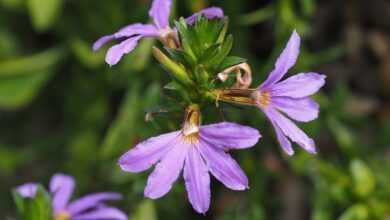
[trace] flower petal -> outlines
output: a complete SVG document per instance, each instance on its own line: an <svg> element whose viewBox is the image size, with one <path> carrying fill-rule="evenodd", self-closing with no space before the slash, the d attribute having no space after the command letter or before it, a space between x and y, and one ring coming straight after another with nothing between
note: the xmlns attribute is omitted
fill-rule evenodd
<svg viewBox="0 0 390 220"><path fill-rule="evenodd" d="M159 33L155 26L151 24L147 24L135 23L137 24L132 24L125 27L120 30L114 34L115 38L130 37L136 36L137 35L141 35L145 37L158 37L159 35Z"/></svg>
<svg viewBox="0 0 390 220"><path fill-rule="evenodd" d="M72 216L72 220L128 220L127 215L120 210L116 208L110 207L101 207L96 209L80 215Z"/></svg>
<svg viewBox="0 0 390 220"><path fill-rule="evenodd" d="M326 76L321 74L315 73L301 73L288 78L287 79L272 86L271 92L272 96L286 96L294 98L300 98L312 95L317 92L320 88L324 86Z"/></svg>
<svg viewBox="0 0 390 220"><path fill-rule="evenodd" d="M226 149L239 149L248 148L254 146L258 141L261 136L258 130L250 127L237 124L236 123L222 122L223 123L209 124L211 125L202 126L200 130L200 136L204 139Z"/></svg>
<svg viewBox="0 0 390 220"><path fill-rule="evenodd" d="M36 194L38 188L38 184L36 183L26 183L22 185L17 187L16 190L23 198L34 198Z"/></svg>
<svg viewBox="0 0 390 220"><path fill-rule="evenodd" d="M209 208L211 195L210 192L210 177L206 165L201 156L199 152L195 146L194 146L189 149L186 160L184 168L184 176L186 188L188 194L189 200L193 207L197 212L202 214L206 213Z"/></svg>
<svg viewBox="0 0 390 220"><path fill-rule="evenodd" d="M319 105L313 100L309 97L304 98L300 98L294 99L296 98L282 97L272 97L272 105L274 106L285 113L290 117L297 121L304 122L308 122L318 118L319 110Z"/></svg>
<svg viewBox="0 0 390 220"><path fill-rule="evenodd" d="M99 205L104 201L107 200L118 200L123 199L121 195L117 193L105 192L107 193L96 193L88 195L87 195L76 200L70 204L67 208L67 210L72 214L70 215L75 215L80 213L91 208L97 207Z"/></svg>
<svg viewBox="0 0 390 220"><path fill-rule="evenodd" d="M153 0L152 6L149 12L149 15L153 18L154 22L158 29L164 29L168 27L169 25L169 18L171 9L172 1L173 0Z"/></svg>
<svg viewBox="0 0 390 220"><path fill-rule="evenodd" d="M221 149L212 145L208 142L202 141L199 149L208 166L211 173L221 182L227 187L233 190L244 190L248 188L248 180L245 174L240 167L236 161L227 153Z"/></svg>
<svg viewBox="0 0 390 220"><path fill-rule="evenodd" d="M98 39L93 45L93 50L95 51L99 50L102 46L111 41L115 39L115 36L113 35L108 35L104 36Z"/></svg>
<svg viewBox="0 0 390 220"><path fill-rule="evenodd" d="M183 141L184 140L179 140L174 144L172 149L167 153L157 165L155 169L149 177L144 191L144 195L149 198L154 199L160 198L170 191L174 182L176 181L179 176L184 164L185 159L188 151L191 146Z"/></svg>
<svg viewBox="0 0 390 220"><path fill-rule="evenodd" d="M271 120L271 122L275 130L277 138L279 142L282 147L282 149L288 154L286 155L292 156L294 154L294 150L293 150L291 142L288 139L283 133L281 129Z"/></svg>
<svg viewBox="0 0 390 220"><path fill-rule="evenodd" d="M300 129L290 120L284 116L276 110L271 107L262 110L264 111L264 112L270 120L272 120L282 131L282 132L294 142L295 142L308 152L314 154L316 153L315 145L314 141L310 138Z"/></svg>
<svg viewBox="0 0 390 220"><path fill-rule="evenodd" d="M67 175L61 174L55 174L52 178L50 182L50 190L53 195L52 202L53 208L55 213L64 209L65 209L70 199L75 187L75 182L73 178L73 177Z"/></svg>
<svg viewBox="0 0 390 220"><path fill-rule="evenodd" d="M285 48L277 60L274 69L270 74L267 79L260 87L260 88L264 90L268 89L273 85L279 81L287 72L295 64L299 54L300 42L300 38L296 31L294 31L291 36Z"/></svg>
<svg viewBox="0 0 390 220"><path fill-rule="evenodd" d="M153 165L159 161L163 155L164 155L173 147L172 144L175 140L180 135L179 132L172 132L170 133L164 134L156 137L150 138L145 141L140 143L132 149L126 153L119 159L119 163L122 170L129 172L140 172L149 169Z"/></svg>
<svg viewBox="0 0 390 220"><path fill-rule="evenodd" d="M204 9L196 13L195 13L191 16L187 18L186 19L187 24L192 25L195 23L197 18L202 15L206 17L211 20L217 18L222 18L224 17L224 13L222 9L218 7L211 7Z"/></svg>
<svg viewBox="0 0 390 220"><path fill-rule="evenodd" d="M121 43L114 46L109 49L106 55L106 62L111 66L112 66L118 63L124 54L125 54L129 53L134 50L138 43L138 41L143 37L141 36L135 36L137 37L133 37L126 40Z"/></svg>

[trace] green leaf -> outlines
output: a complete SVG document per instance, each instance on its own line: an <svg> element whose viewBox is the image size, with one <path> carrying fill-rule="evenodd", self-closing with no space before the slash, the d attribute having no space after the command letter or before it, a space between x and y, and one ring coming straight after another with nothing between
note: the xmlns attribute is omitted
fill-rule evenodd
<svg viewBox="0 0 390 220"><path fill-rule="evenodd" d="M191 46L192 42L194 42L195 38L193 35L193 34L187 27L187 26L186 22L184 18L182 18L178 21L180 22L175 21L175 25L178 31L180 38L181 44L185 52L190 56L192 60L197 60L197 58L192 47Z"/></svg>
<svg viewBox="0 0 390 220"><path fill-rule="evenodd" d="M44 31L50 28L56 21L61 11L61 7L63 2L63 0L27 0L27 4L34 27L37 31Z"/></svg>
<svg viewBox="0 0 390 220"><path fill-rule="evenodd" d="M354 190L357 195L363 197L369 197L374 190L376 184L375 177L370 169L363 161L359 160L356 159L351 162L350 166L350 170L353 178L354 184Z"/></svg>
<svg viewBox="0 0 390 220"><path fill-rule="evenodd" d="M10 109L10 110L22 107L30 103L38 94L40 90L46 83L53 73L49 71L46 72L42 71L38 75L38 73L25 76L6 78L0 78L0 108L6 109Z"/></svg>
<svg viewBox="0 0 390 220"><path fill-rule="evenodd" d="M219 72L220 72L230 67L243 63L247 62L248 61L244 58L239 57L235 56L227 56L222 62L218 68Z"/></svg>
<svg viewBox="0 0 390 220"><path fill-rule="evenodd" d="M154 47L153 50L153 54L154 56L165 69L169 72L173 79L180 83L184 85L192 85L193 83L189 77L184 66L180 63L178 63L174 61L167 56L161 51L158 48Z"/></svg>
<svg viewBox="0 0 390 220"><path fill-rule="evenodd" d="M43 70L46 70L51 67L58 63L64 56L64 50L60 48L52 48L36 54L28 56L12 58L8 59L9 60L0 61L0 77L9 77L14 76L27 75L39 73Z"/></svg>
<svg viewBox="0 0 390 220"><path fill-rule="evenodd" d="M233 44L233 36L231 35L229 35L221 47L217 55L210 59L204 64L209 67L213 67L216 66L216 67L220 66L221 62L228 56L232 48Z"/></svg>
<svg viewBox="0 0 390 220"><path fill-rule="evenodd" d="M135 213L128 219L133 220L158 220L157 215L155 207L153 201L149 200L144 200L135 211Z"/></svg>

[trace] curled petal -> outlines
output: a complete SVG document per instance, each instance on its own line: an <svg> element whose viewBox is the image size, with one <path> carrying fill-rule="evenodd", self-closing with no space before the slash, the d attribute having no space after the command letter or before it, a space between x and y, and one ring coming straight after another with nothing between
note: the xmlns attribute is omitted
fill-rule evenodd
<svg viewBox="0 0 390 220"><path fill-rule="evenodd" d="M278 109L285 113L290 117L297 121L304 122L308 122L318 118L319 110L319 105L313 100L309 97L303 98L298 98L298 99L286 97L272 97L272 104Z"/></svg>
<svg viewBox="0 0 390 220"><path fill-rule="evenodd" d="M300 42L300 38L297 32L295 31L294 31L291 36L285 48L277 60L274 69L270 74L267 79L260 87L261 89L266 90L268 89L280 80L281 80L284 75L286 74L289 69L295 65L297 59L299 54Z"/></svg>
<svg viewBox="0 0 390 220"><path fill-rule="evenodd" d="M55 174L52 178L50 182L50 190L53 195L52 203L55 214L57 212L65 209L73 193L75 187L75 183L74 179L70 176L62 174Z"/></svg>
<svg viewBox="0 0 390 220"><path fill-rule="evenodd" d="M153 18L154 22L158 29L164 29L168 27L169 25L169 19L172 2L172 0L153 0L152 6L150 12L149 10L149 15Z"/></svg>
<svg viewBox="0 0 390 220"><path fill-rule="evenodd" d="M324 86L326 76L321 74L315 73L301 73L290 77L283 81L276 84L272 87L271 92L272 96L286 96L294 98L300 98L312 95L317 92L320 88Z"/></svg>
<svg viewBox="0 0 390 220"><path fill-rule="evenodd" d="M212 124L201 127L200 136L204 139L222 148L231 149L239 149L248 148L254 146L258 141L261 136L258 130L250 127L228 122L221 122L223 123Z"/></svg>
<svg viewBox="0 0 390 220"><path fill-rule="evenodd" d="M280 128L282 132L294 142L295 142L308 152L314 154L316 153L315 145L314 141L310 138L300 129L290 120L284 116L276 110L271 107L272 108L269 108L263 109L264 112L270 120L271 120Z"/></svg>
<svg viewBox="0 0 390 220"><path fill-rule="evenodd" d="M114 46L109 49L106 55L106 62L111 66L112 66L118 63L122 57L124 55L133 51L138 44L138 41L143 37L141 36L137 36L128 39L119 44Z"/></svg>
<svg viewBox="0 0 390 220"><path fill-rule="evenodd" d="M191 147L188 152L184 168L184 176L186 188L188 194L189 200L193 207L197 212L202 214L206 213L209 208L211 195L210 192L210 178L207 167L200 154L196 147Z"/></svg>
<svg viewBox="0 0 390 220"><path fill-rule="evenodd" d="M94 210L81 214L73 216L72 215L72 220L128 220L127 215L120 210L116 208L110 207L101 207Z"/></svg>
<svg viewBox="0 0 390 220"><path fill-rule="evenodd" d="M38 184L36 183L27 183L17 187L16 190L23 198L34 198L36 194L38 188Z"/></svg>
<svg viewBox="0 0 390 220"><path fill-rule="evenodd" d="M244 190L248 188L248 180L245 174L240 167L236 161L227 153L221 149L217 147L213 146L209 143L202 141L199 149L202 155L205 159L211 173L221 182L227 187L234 190Z"/></svg>
<svg viewBox="0 0 390 220"><path fill-rule="evenodd" d="M115 39L115 36L111 35L108 35L104 36L97 40L93 45L93 50L95 51L99 50L102 46L111 41Z"/></svg>
<svg viewBox="0 0 390 220"><path fill-rule="evenodd" d="M150 24L146 24L136 23L137 24L132 24L125 27L120 30L114 34L115 38L130 37L132 37L137 35L141 35L145 37L157 37L159 36L159 32L154 25Z"/></svg>
<svg viewBox="0 0 390 220"><path fill-rule="evenodd" d="M224 13L222 9L218 7L211 7L204 9L198 12L187 18L186 19L187 24L192 25L196 22L196 20L198 17L203 15L204 16L211 20L212 19L218 18L222 18L224 17Z"/></svg>
<svg viewBox="0 0 390 220"><path fill-rule="evenodd" d="M118 200L123 199L121 195L117 193L112 193L108 192L106 193L98 193L87 195L78 199L70 204L67 208L67 210L72 214L70 215L75 215L87 210L91 208L94 208L101 204L103 201L110 200Z"/></svg>
<svg viewBox="0 0 390 220"><path fill-rule="evenodd" d="M173 147L172 142L174 142L178 137L180 135L179 132L172 132L170 133L161 135L156 137L150 138L145 141L140 143L132 149L126 153L120 158L119 163L122 169L123 170L129 172L140 172L150 168L153 165L159 161L163 155L164 155Z"/></svg>
<svg viewBox="0 0 390 220"><path fill-rule="evenodd" d="M183 141L179 141L174 144L173 148L167 153L157 165L155 169L149 177L144 191L144 195L149 198L154 199L160 198L170 191L174 182L176 181L179 176L184 164L185 159L188 151L191 146Z"/></svg>

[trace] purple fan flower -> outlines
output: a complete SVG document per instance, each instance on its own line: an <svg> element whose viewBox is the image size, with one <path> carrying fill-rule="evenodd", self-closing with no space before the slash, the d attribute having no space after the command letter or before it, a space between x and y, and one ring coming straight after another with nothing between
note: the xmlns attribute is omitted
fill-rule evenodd
<svg viewBox="0 0 390 220"><path fill-rule="evenodd" d="M134 50L137 45L139 40L143 38L154 38L159 39L163 42L172 34L176 35L176 31L169 26L169 18L172 2L172 0L153 0L152 6L149 12L149 16L153 19L153 24L147 24L137 23L129 25L121 29L117 32L111 35L107 35L102 37L95 42L93 46L93 50L97 50L110 41L117 39L124 39L122 42L110 48L106 55L106 62L111 66L116 64L119 62L123 55L129 53ZM191 24L194 22L197 16L203 15L211 19L216 18L220 18L224 16L223 12L220 8L212 7L203 10L195 14L186 20Z"/></svg>
<svg viewBox="0 0 390 220"><path fill-rule="evenodd" d="M310 138L289 119L281 112L293 119L300 122L308 122L317 118L319 113L319 105L309 97L317 92L325 83L325 75L312 72L308 73L301 73L290 77L282 81L281 80L290 68L294 66L299 55L300 41L299 35L294 31L281 55L277 60L274 69L270 74L266 81L261 85L253 95L260 109L264 112L271 122L276 132L277 138L285 152L289 155L295 154L290 141L295 142L308 152L314 154L316 153L315 145L314 141Z"/></svg>
<svg viewBox="0 0 390 220"><path fill-rule="evenodd" d="M187 133L185 129L165 134L151 138L139 144L133 149L124 154L119 161L122 170L135 173L144 171L157 164L153 172L149 177L144 191L144 195L149 198L154 199L160 198L169 192L173 184L178 178L184 167L184 178L189 200L193 208L199 213L205 213L209 208L211 195L210 194L210 177L209 172L227 187L233 190L244 190L248 188L248 179L237 163L226 151L233 149L242 149L251 147L256 144L261 136L257 130L246 126L242 126L237 124L224 122L225 123L212 124L205 126L201 126L196 130Z"/></svg>
<svg viewBox="0 0 390 220"><path fill-rule="evenodd" d="M54 219L59 220L127 220L127 216L121 210L111 207L105 206L103 202L107 200L117 200L121 199L121 195L116 193L107 192L90 194L72 202L69 202L70 199L75 187L75 182L72 177L62 174L57 174L52 177L49 188L52 195L52 204ZM28 183L20 186L16 189L21 196L28 198L34 198L37 190L37 184L33 183Z"/></svg>

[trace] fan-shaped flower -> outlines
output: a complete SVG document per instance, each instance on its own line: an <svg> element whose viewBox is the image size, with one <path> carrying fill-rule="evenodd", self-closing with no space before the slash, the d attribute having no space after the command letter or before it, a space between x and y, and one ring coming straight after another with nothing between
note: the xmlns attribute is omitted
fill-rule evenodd
<svg viewBox="0 0 390 220"><path fill-rule="evenodd" d="M325 83L325 75L312 72L308 73L301 73L290 77L282 81L281 80L290 68L294 66L299 55L300 39L299 35L294 31L285 48L276 62L274 69L265 82L260 85L252 95L258 106L266 115L271 122L276 132L277 137L284 151L289 155L294 154L290 140L295 142L308 152L312 153L316 153L315 145L314 141L310 138L289 119L283 113L295 120L301 122L308 122L317 118L319 113L319 105L309 97L317 92Z"/></svg>
<svg viewBox="0 0 390 220"><path fill-rule="evenodd" d="M209 209L211 196L210 191L210 173L227 187L233 190L244 190L248 188L248 179L237 163L226 151L233 149L238 149L249 148L256 144L261 136L257 130L249 127L231 123L224 122L199 127L195 126L184 126L183 130L172 132L151 138L139 144L122 156L119 161L122 170L135 173L144 171L157 164L153 172L149 177L144 191L144 195L149 198L154 199L160 198L169 192L173 184L178 178L182 169L189 200L195 210L200 213L204 213Z"/></svg>
<svg viewBox="0 0 390 220"><path fill-rule="evenodd" d="M84 196L72 202L69 202L75 187L75 180L70 176L62 174L55 174L52 178L49 186L52 197L53 218L56 220L88 220L92 219L97 220L127 220L127 216L123 212L118 209L113 207L105 206L103 202L107 200L117 200L121 199L121 195L117 193L108 192L96 193ZM28 183L17 187L16 191L23 197L28 198L34 198L37 190L37 183Z"/></svg>
<svg viewBox="0 0 390 220"><path fill-rule="evenodd" d="M145 24L139 23L131 24L121 29L117 32L111 35L107 35L102 37L95 42L93 46L93 50L97 50L110 41L117 39L124 39L120 44L115 45L109 49L106 55L106 62L111 66L116 64L119 62L123 55L129 53L135 49L138 44L138 41L143 38L153 38L160 39L164 43L169 43L169 37L176 39L176 31L169 26L169 19L172 2L172 0L154 0L148 15L153 19L153 24ZM222 9L215 7L210 7L199 12L188 18L187 21L190 24L194 23L197 16L203 15L211 19L216 18L220 18L224 16Z"/></svg>

